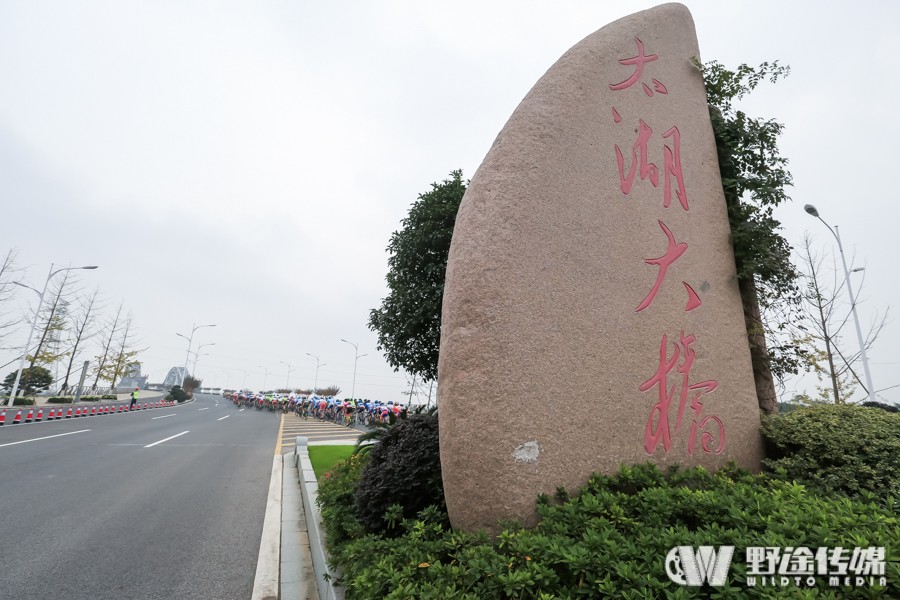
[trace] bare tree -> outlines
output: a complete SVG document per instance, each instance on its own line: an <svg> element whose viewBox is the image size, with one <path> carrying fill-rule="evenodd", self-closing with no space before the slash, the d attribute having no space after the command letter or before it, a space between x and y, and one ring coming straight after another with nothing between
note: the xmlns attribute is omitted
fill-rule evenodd
<svg viewBox="0 0 900 600"><path fill-rule="evenodd" d="M69 359L66 372L62 386L64 389L68 387L73 365L79 351L83 349L82 343L93 335L93 327L100 307L98 302L99 288L95 288L93 292L81 299L80 304L80 310L72 316L71 326L72 338L71 346L68 351Z"/></svg>
<svg viewBox="0 0 900 600"><path fill-rule="evenodd" d="M116 350L106 364L105 370L101 373L101 377L109 381L111 387L115 387L116 383L124 374L128 365L132 363L141 350L134 348L135 337L133 316L129 313L122 321L122 326L118 337L115 344Z"/></svg>
<svg viewBox="0 0 900 600"><path fill-rule="evenodd" d="M102 353L96 357L96 363L93 368L95 379L93 383L92 389L96 389L100 380L102 375L106 372L108 363L114 353L114 342L123 322L123 313L124 303L120 302L113 317L109 319L103 329L103 344Z"/></svg>
<svg viewBox="0 0 900 600"><path fill-rule="evenodd" d="M11 311L4 308L14 295L15 286L13 279L18 270L16 267L16 260L17 256L15 251L10 249L0 262L0 348L4 347L4 340L8 335L22 320L11 316Z"/></svg>
<svg viewBox="0 0 900 600"><path fill-rule="evenodd" d="M42 309L43 314L39 314L35 316L41 328L41 335L34 351L30 356L29 369L37 364L49 367L65 354L59 354L59 344L62 333L67 329L66 315L68 311L69 297L76 279L69 270L65 270L61 279L53 286L51 300L46 308Z"/></svg>
<svg viewBox="0 0 900 600"><path fill-rule="evenodd" d="M830 265L826 264L826 258L812 249L812 240L807 233L801 247L802 277L804 284L802 291L804 318L802 322L794 324L797 337L807 340L813 349L808 353L809 365L819 377L828 377L831 386L818 387L820 400L843 403L853 395L856 383L866 389L853 367L862 357L858 348L855 352L849 351L840 334L852 316L852 306L841 300L845 294L844 287L847 283L842 272L838 269L833 256ZM867 349L874 343L886 323L888 310L881 314L877 315L867 334L864 343ZM864 270L851 268L850 273ZM863 285L860 284L854 304Z"/></svg>

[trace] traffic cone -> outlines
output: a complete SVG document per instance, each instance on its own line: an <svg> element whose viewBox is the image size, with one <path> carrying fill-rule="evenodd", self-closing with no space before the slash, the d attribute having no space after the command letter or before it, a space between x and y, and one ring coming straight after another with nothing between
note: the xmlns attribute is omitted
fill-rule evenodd
<svg viewBox="0 0 900 600"><path fill-rule="evenodd" d="M103 409L103 413L104 415L109 413L109 406L104 406Z"/></svg>
<svg viewBox="0 0 900 600"><path fill-rule="evenodd" d="M143 405L143 409L145 409L145 411L148 407L146 401Z"/></svg>
<svg viewBox="0 0 900 600"><path fill-rule="evenodd" d="M43 417L42 409L39 409L37 415L35 419L35 422L39 422L42 421Z"/></svg>
<svg viewBox="0 0 900 600"><path fill-rule="evenodd" d="M54 419L55 409L53 408L51 408L48 410L47 421L53 420Z"/></svg>
<svg viewBox="0 0 900 600"><path fill-rule="evenodd" d="M118 405L118 408L117 413L122 413L123 411L123 405Z"/></svg>
<svg viewBox="0 0 900 600"><path fill-rule="evenodd" d="M69 407L65 416L65 418L72 418L72 414L73 410L72 407ZM77 413L76 416L78 416Z"/></svg>
<svg viewBox="0 0 900 600"><path fill-rule="evenodd" d="M21 422L21 410L18 410L18 411L14 419L13 424L20 424Z"/></svg>
<svg viewBox="0 0 900 600"><path fill-rule="evenodd" d="M27 414L25 421L27 423L32 421L33 415L33 409L29 409L29 411Z"/></svg>
<svg viewBox="0 0 900 600"><path fill-rule="evenodd" d="M0 425L1 427L4 423L5 422L6 410L2 410L2 412L0 412Z"/></svg>

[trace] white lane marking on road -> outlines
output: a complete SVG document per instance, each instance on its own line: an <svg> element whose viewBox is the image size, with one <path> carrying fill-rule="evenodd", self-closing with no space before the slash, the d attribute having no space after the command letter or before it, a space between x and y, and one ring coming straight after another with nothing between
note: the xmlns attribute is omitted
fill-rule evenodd
<svg viewBox="0 0 900 600"><path fill-rule="evenodd" d="M238 410L240 411L238 412L242 412L246 409L242 408Z"/></svg>
<svg viewBox="0 0 900 600"><path fill-rule="evenodd" d="M207 410L210 408L208 407L204 407L206 408L202 408L198 409L200 411Z"/></svg>
<svg viewBox="0 0 900 600"><path fill-rule="evenodd" d="M165 442L181 436L190 432L188 431L184 431L180 433L158 441L145 446L145 448L149 448Z"/></svg>
<svg viewBox="0 0 900 600"><path fill-rule="evenodd" d="M154 417L150 420L154 420L167 417L176 416L177 413L171 413L173 414L164 415L156 417Z"/></svg>
<svg viewBox="0 0 900 600"><path fill-rule="evenodd" d="M90 429L76 431L37 438L35 438L2 444L0 444L0 447L10 446L25 443L47 439L70 435L85 432L90 431Z"/></svg>
<svg viewBox="0 0 900 600"><path fill-rule="evenodd" d="M227 415L225 416L224 416L216 420L220 421L229 417L231 415Z"/></svg>

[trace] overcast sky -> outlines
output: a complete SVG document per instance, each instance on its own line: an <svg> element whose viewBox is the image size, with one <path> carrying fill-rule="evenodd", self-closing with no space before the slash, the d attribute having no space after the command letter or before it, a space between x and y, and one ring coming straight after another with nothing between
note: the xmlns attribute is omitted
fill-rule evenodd
<svg viewBox="0 0 900 600"><path fill-rule="evenodd" d="M321 356L318 383L351 391L355 350L340 338L360 343L356 396L398 401L406 387L404 373L394 373L375 348L376 336L366 328L369 311L386 295L387 244L415 197L459 167L470 178L510 114L535 82L569 47L605 24L655 3L610 1L500 2L390 2L66 1L4 0L0 5L0 251L17 250L25 283L40 288L51 263L101 266L80 276L83 287L98 285L110 308L123 300L138 328L145 374L160 382L170 367L184 363L187 342L174 333L190 334L193 324L215 323L217 327L197 330L194 345L206 343L197 373L210 385L263 387L285 384L291 363L290 385L312 387L316 361L305 353ZM900 242L893 144L900 136L897 53L900 4L889 2L726 2L690 1L703 58L731 66L777 59L791 66L792 76L777 85L761 87L743 107L753 114L777 118L786 125L781 147L794 176L793 202L779 212L787 239L797 245L809 230L823 253L837 250L825 226L802 212L804 203L815 203L826 222L839 226L846 249L866 271L859 307L864 328L893 302L897 311ZM900 320L890 321L869 357L877 390L900 385ZM21 289L14 310L24 312L36 295ZM791 383L786 393L813 389L810 378ZM880 397L900 403L900 386L880 392ZM851 329L847 329L846 350L857 348ZM0 365L15 358L0 351Z"/></svg>

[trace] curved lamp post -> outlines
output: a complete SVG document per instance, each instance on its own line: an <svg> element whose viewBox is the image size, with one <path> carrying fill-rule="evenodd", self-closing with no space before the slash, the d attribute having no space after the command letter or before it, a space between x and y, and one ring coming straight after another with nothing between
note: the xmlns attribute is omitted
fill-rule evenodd
<svg viewBox="0 0 900 600"><path fill-rule="evenodd" d="M189 343L188 347L185 361L184 365L184 369L182 373L182 378L180 384L182 388L186 377L187 372L187 368L191 351L192 339L194 334L198 329L206 327L215 327L215 324L205 324L207 325L194 326L191 333L190 337L184 335L176 332L176 335L187 339Z"/></svg>
<svg viewBox="0 0 900 600"><path fill-rule="evenodd" d="M54 270L54 264L51 263L50 271L46 279L43 289L39 294L39 301L31 327L29 335L20 362L16 377L10 395L9 405L13 406L18 390L24 365L32 340L42 305L43 299L50 281L54 275L64 271L84 269L89 270L97 269L97 265L87 266L62 268ZM37 291L29 286L22 284L17 285Z"/></svg>
<svg viewBox="0 0 900 600"><path fill-rule="evenodd" d="M355 382L357 366L358 358L363 357L368 355L366 354L358 354L358 343L353 343L348 341L342 338L341 341L349 344L354 347L355 353L354 366L353 381L351 393L351 400L354 401L356 400L355 395Z"/></svg>
<svg viewBox="0 0 900 600"><path fill-rule="evenodd" d="M258 368L264 369L265 374L264 375L264 381L263 390L264 392L267 385L267 378L271 371L269 371L266 367L262 366L258 366Z"/></svg>
<svg viewBox="0 0 900 600"><path fill-rule="evenodd" d="M815 206L810 204L806 204L803 209L809 214L819 219L829 230L837 241L844 271L848 292L851 302L851 308L853 316L864 369L869 400L873 402L876 402L875 390L872 380L864 342L856 308L856 299L853 293L851 280L837 226L833 228L821 218ZM856 271L862 269L854 269Z"/></svg>
<svg viewBox="0 0 900 600"><path fill-rule="evenodd" d="M317 364L316 368L314 385L313 392L314 396L317 392L317 383L318 371L321 366L328 366L325 364L320 364L320 360L319 356L313 355L310 353L306 353L307 355L312 357L316 360Z"/></svg>
<svg viewBox="0 0 900 600"><path fill-rule="evenodd" d="M290 389L289 382L290 375L293 369L289 363L282 361L278 361L282 364L285 364L288 368L286 383L286 389Z"/></svg>

